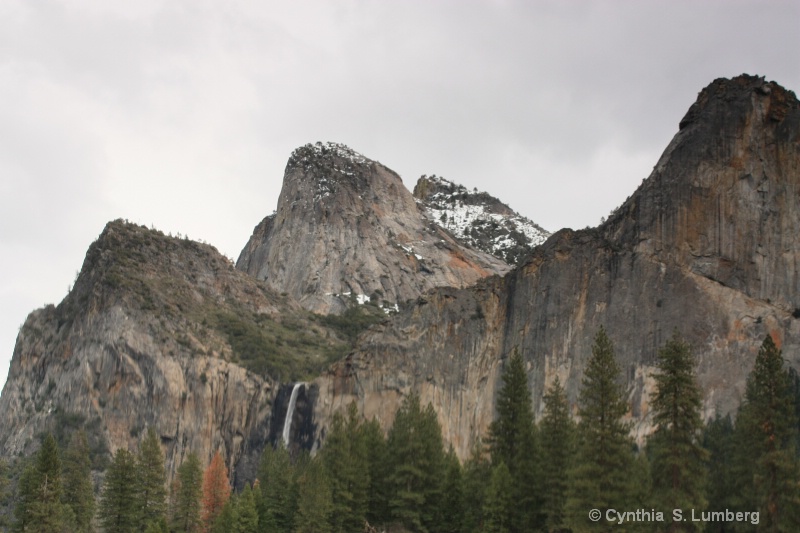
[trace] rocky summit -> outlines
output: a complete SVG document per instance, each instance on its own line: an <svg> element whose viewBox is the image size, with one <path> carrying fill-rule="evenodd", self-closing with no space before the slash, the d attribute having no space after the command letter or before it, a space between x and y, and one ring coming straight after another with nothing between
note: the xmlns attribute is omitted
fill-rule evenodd
<svg viewBox="0 0 800 533"><path fill-rule="evenodd" d="M196 450L205 461L221 449L239 484L251 479L260 450L279 439L309 448L321 445L334 413L354 400L362 414L388 428L402 399L413 390L434 407L446 439L463 458L476 438L483 437L495 413L495 397L504 363L516 351L524 357L537 413L541 413L543 389L558 376L574 405L594 335L602 325L613 342L624 375L635 433L641 438L652 430L649 401L656 353L676 328L691 345L697 360L706 418L736 409L759 346L767 333L777 341L790 365L800 368L800 104L792 92L756 76L716 80L700 93L650 176L599 228L576 231L564 229L548 237L495 199L438 178L423 177L412 196L396 173L340 144L309 144L294 151L287 164L277 210L258 225L234 267L212 247L121 221L110 222L89 250L77 281L62 303L32 312L20 331L0 405L0 456L29 455L42 431L87 428L97 470L117 448L133 448L145 427L157 429L171 476L186 453Z"/></svg>
<svg viewBox="0 0 800 533"><path fill-rule="evenodd" d="M389 311L434 287L446 286L467 287L483 277L507 272L510 268L505 262L487 253L465 246L429 218L395 172L341 144L319 143L306 145L294 151L288 162L276 212L266 218L258 225L237 261L237 268L265 282L275 290L289 294L309 310L322 313L341 313L354 301L361 303L371 301Z"/></svg>

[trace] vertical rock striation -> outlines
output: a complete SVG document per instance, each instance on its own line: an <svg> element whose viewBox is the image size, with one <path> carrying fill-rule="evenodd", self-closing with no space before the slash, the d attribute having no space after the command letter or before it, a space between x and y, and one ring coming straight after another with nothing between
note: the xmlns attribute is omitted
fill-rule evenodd
<svg viewBox="0 0 800 533"><path fill-rule="evenodd" d="M493 417L494 396L503 362L516 349L526 358L537 413L541 411L543 390L557 374L575 402L594 334L602 324L613 339L627 387L637 437L650 432L649 401L656 352L676 327L694 348L706 415L732 411L739 403L760 342L769 333L777 340L791 366L800 367L800 285L797 274L800 247L800 105L793 93L761 78L745 75L732 79L718 79L702 91L649 178L602 226L591 230L557 232L518 268L503 278L489 278L468 289L441 289L421 297L412 308L362 337L356 351L318 380L320 399L315 412L322 428L336 409L355 399L367 417L377 415L388 428L393 411L411 388L435 406L447 438L464 458L473 439L484 435Z"/></svg>

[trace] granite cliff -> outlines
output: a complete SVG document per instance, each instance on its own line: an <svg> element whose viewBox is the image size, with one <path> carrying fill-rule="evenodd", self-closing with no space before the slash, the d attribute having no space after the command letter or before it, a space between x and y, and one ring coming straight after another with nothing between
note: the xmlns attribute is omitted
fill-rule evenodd
<svg viewBox="0 0 800 533"><path fill-rule="evenodd" d="M173 473L185 454L194 449L206 462L218 448L227 457L229 466L254 463L266 442L279 380L291 381L316 375L333 360L340 358L350 347L337 331L330 329L296 303L238 270L213 247L120 221L110 222L87 252L83 267L69 295L57 306L48 306L31 313L19 332L7 383L0 398L0 456L28 455L38 444L38 435L45 431L63 433L65 425L89 428L98 455L105 456L121 447L135 449L143 428L154 427L162 440L169 472ZM102 464L104 457L95 457L95 464Z"/></svg>
<svg viewBox="0 0 800 533"><path fill-rule="evenodd" d="M362 336L356 350L317 381L320 393L314 416L323 428L334 410L355 399L366 417L377 416L387 426L403 396L414 389L435 406L447 440L465 457L474 438L484 435L493 416L493 403L501 369L509 354L518 349L526 360L537 413L541 413L543 389L558 375L574 403L595 332L604 325L615 345L630 399L634 430L639 438L651 430L648 408L655 354L676 327L691 344L697 359L699 380L704 393L704 414L731 412L739 403L759 345L767 333L775 337L790 365L800 368L800 240L800 107L794 93L761 78L745 75L732 79L718 79L704 89L681 122L679 130L650 175L637 191L599 228L578 231L560 230L507 276L482 279L474 287L438 289L423 296L410 308Z"/></svg>
<svg viewBox="0 0 800 533"><path fill-rule="evenodd" d="M340 144L319 143L306 145L294 151L287 165L277 210L258 225L237 261L237 268L265 282L277 291L288 293L310 311L325 313L342 313L353 298L361 303L371 300L388 310L417 297L430 288L442 286L466 287L484 276L506 273L510 268L505 262L491 255L463 245L454 236L437 225L417 203L396 173Z"/></svg>
<svg viewBox="0 0 800 533"><path fill-rule="evenodd" d="M90 427L100 456L121 447L134 447L145 426L158 430L171 472L190 449L208 460L217 448L223 450L239 481L252 478L259 451L289 428L291 446L318 446L335 411L355 399L365 417L376 416L388 428L404 395L414 389L436 409L447 440L462 457L493 420L496 389L505 359L517 349L524 355L538 413L544 388L558 374L574 403L594 334L602 324L614 342L624 374L637 436L649 432L648 399L655 353L676 327L695 348L706 416L735 409L762 338L769 333L779 342L789 363L800 367L800 240L800 105L793 93L753 75L715 81L701 92L650 176L598 229L561 230L531 250L532 241L511 253L492 246L504 239L483 226L460 236L436 210L475 204L500 227L512 216L500 202L478 194L448 201L463 190L443 180L421 179L414 198L393 171L338 144L315 144L298 148L288 162L277 212L261 221L234 267L212 247L119 221L111 222L88 251L81 273L64 302L32 312L19 332L8 380L0 399L0 455L30 454L39 432L68 424ZM296 381L301 381L292 417L287 420L287 405ZM374 309L368 322L352 310ZM380 321L356 337L364 324Z"/></svg>

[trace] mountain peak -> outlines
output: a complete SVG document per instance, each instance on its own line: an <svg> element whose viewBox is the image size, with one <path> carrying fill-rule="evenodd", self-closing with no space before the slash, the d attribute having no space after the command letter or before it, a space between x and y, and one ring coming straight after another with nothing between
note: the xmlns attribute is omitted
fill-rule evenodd
<svg viewBox="0 0 800 533"><path fill-rule="evenodd" d="M793 91L787 90L774 81L765 81L765 77L743 74L733 78L718 78L700 92L697 99L680 122L681 130L692 124L702 121L713 127L719 126L719 121L731 116L747 114L754 106L763 108L765 112L764 118L778 122L782 121L792 109L797 110L800 105Z"/></svg>
<svg viewBox="0 0 800 533"><path fill-rule="evenodd" d="M385 309L391 309L435 286L466 286L485 276L507 272L510 268L502 260L464 246L429 219L395 172L341 144L317 143L303 146L294 151L287 166L276 212L259 223L237 262L237 268L265 281L276 290L290 294L307 308L319 312L343 312L354 298L358 302L373 301Z"/></svg>
<svg viewBox="0 0 800 533"><path fill-rule="evenodd" d="M334 159L343 160L354 165L363 165L371 163L371 161L359 153L344 144L332 142L318 142L307 144L297 148L292 153L288 162L288 166L301 166L310 165L320 161L330 161Z"/></svg>

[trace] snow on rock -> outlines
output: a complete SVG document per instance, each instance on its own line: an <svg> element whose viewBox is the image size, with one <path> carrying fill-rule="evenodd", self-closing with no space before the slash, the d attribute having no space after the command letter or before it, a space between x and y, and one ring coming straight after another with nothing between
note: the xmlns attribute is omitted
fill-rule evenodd
<svg viewBox="0 0 800 533"><path fill-rule="evenodd" d="M476 190L470 191L462 186L440 177L434 176L421 176L414 190L414 195L434 222L449 231L461 241L479 250L490 253L512 265L517 264L529 253L532 248L542 243L549 237L550 233L490 195Z"/></svg>

